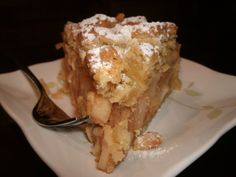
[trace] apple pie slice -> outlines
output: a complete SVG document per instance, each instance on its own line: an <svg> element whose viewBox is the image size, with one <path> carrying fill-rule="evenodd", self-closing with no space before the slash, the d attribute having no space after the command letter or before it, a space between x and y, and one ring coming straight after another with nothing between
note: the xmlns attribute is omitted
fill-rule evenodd
<svg viewBox="0 0 236 177"><path fill-rule="evenodd" d="M124 18L124 14L119 14L115 17L111 17L101 14L97 14L78 23L68 22L65 26L63 34L63 47L65 55L63 62L63 71L65 75L67 86L71 94L71 99L77 116L82 117L89 114L92 123L85 125L84 131L92 145L92 153L96 158L97 168L108 173L112 172L117 165L126 157L128 151L133 145L135 140L146 128L160 106L166 96L175 88L181 86L178 77L179 64L180 60L179 53L180 46L176 41L176 36L177 28L175 24L168 22L147 22L146 18L142 16Z"/></svg>

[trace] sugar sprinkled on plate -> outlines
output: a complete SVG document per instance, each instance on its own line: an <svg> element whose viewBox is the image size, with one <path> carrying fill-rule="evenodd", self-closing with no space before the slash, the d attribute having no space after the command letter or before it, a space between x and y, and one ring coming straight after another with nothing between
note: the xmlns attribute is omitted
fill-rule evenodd
<svg viewBox="0 0 236 177"><path fill-rule="evenodd" d="M149 159L158 158L165 154L169 153L170 152L176 148L177 146L178 145L174 145L170 147L160 147L156 149L147 150L131 151L129 153L127 157L127 161L132 161L140 159Z"/></svg>

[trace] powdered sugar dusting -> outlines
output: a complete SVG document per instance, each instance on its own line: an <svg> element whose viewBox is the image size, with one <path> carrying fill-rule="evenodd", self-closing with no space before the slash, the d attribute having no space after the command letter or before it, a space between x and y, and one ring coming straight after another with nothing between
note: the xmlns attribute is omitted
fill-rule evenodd
<svg viewBox="0 0 236 177"><path fill-rule="evenodd" d="M160 147L156 149L150 150L134 151L130 151L128 154L127 159L128 161L132 161L142 159L149 159L158 158L165 154L169 153L170 152L176 148L178 146L176 145L169 147Z"/></svg>
<svg viewBox="0 0 236 177"><path fill-rule="evenodd" d="M94 31L99 35L105 36L105 37L114 41L119 41L127 39L131 41L132 37L133 32L139 31L147 33L150 33L150 29L153 29L158 30L157 27L158 26L162 29L165 23L157 22L147 23L149 22L143 21L142 22L142 23L140 22L136 24L132 25L124 25L124 23L117 23L113 28L97 27L94 28Z"/></svg>
<svg viewBox="0 0 236 177"><path fill-rule="evenodd" d="M164 37L168 38L170 34L168 34L172 31L167 27L173 25L175 24L168 22L147 22L146 18L143 16L138 16L125 18L122 22L118 22L116 18L107 16L108 15L101 14L97 14L89 18L85 19L79 23L74 25L72 30L75 36L79 33L81 33L84 39L84 42L90 42L96 39L96 36L101 35L102 35L109 39L116 41L124 40L125 38L132 39L132 34L137 31L148 33L152 36L152 31L156 31L156 33L159 29L163 30L165 26L167 26L164 36L160 34L160 39L161 41ZM110 24L111 25L107 27L103 27L103 22Z"/></svg>
<svg viewBox="0 0 236 177"><path fill-rule="evenodd" d="M112 28L99 27L95 27L94 29L97 34L100 35L105 36L105 37L114 41L119 41L127 39L131 39L133 28L132 30L132 26L123 26L119 24L116 24L116 26Z"/></svg>
<svg viewBox="0 0 236 177"><path fill-rule="evenodd" d="M96 37L96 35L100 35L104 36L109 39L116 41L124 40L124 38L132 39L132 33L136 31L147 32L145 33L150 33L150 29L159 31L158 30L158 28L163 29L164 26L169 24L170 23L160 22L153 22L149 23L144 16L140 16L134 17L125 18L121 23L118 23L116 19L112 17L107 16L103 14L98 14L94 16L84 20L80 23L79 24L82 33L86 40L93 41ZM116 23L115 26L111 27L107 27L99 26L99 23L101 23L101 21L106 21L114 23Z"/></svg>
<svg viewBox="0 0 236 177"><path fill-rule="evenodd" d="M124 19L121 23L123 25L127 24L128 23L137 23L146 22L147 21L145 17L143 16L138 16L134 17L129 17Z"/></svg>
<svg viewBox="0 0 236 177"><path fill-rule="evenodd" d="M92 56L89 59L90 64L91 62L91 69L94 71L92 72L96 72L99 69L111 69L112 67L112 63L107 61L102 61L100 57L100 53L101 49L102 49L106 46L104 46L100 47L94 48L88 51L88 55L89 54Z"/></svg>
<svg viewBox="0 0 236 177"><path fill-rule="evenodd" d="M94 33L93 34L93 30L96 25L97 24L102 21L103 21L107 20L111 22L115 22L116 21L114 17L110 17L103 14L97 14L91 17L86 19L79 23L80 29L81 34L82 32L84 39L85 37L85 40L91 41L95 39L96 37Z"/></svg>
<svg viewBox="0 0 236 177"><path fill-rule="evenodd" d="M88 41L91 41L95 39L96 38L94 34L90 33L85 33L85 37L86 37Z"/></svg>
<svg viewBox="0 0 236 177"><path fill-rule="evenodd" d="M97 14L89 18L85 19L79 23L81 27L81 28L86 27L90 25L96 25L98 22L107 20L111 22L115 22L116 21L114 17L110 17L103 14Z"/></svg>
<svg viewBox="0 0 236 177"><path fill-rule="evenodd" d="M149 43L141 43L139 46L144 55L150 57L153 55L154 49L153 45L152 45Z"/></svg>

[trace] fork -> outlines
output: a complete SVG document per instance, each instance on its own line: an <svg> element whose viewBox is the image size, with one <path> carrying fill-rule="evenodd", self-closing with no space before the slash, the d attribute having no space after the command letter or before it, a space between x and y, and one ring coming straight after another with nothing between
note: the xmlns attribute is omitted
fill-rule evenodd
<svg viewBox="0 0 236 177"><path fill-rule="evenodd" d="M50 99L46 92L46 91L40 82L30 69L16 61L15 60L16 63L27 77L30 80L40 93L40 95L39 99L37 103L34 107L32 113L34 119L40 126L48 128L65 127L77 126L91 122L89 116L81 117L79 118L75 117L71 118L60 108Z"/></svg>

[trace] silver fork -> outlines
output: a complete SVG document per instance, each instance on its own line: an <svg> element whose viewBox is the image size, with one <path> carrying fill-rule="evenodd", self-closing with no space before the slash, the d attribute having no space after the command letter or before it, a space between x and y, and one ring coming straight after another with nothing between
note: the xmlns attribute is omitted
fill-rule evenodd
<svg viewBox="0 0 236 177"><path fill-rule="evenodd" d="M40 126L48 128L62 127L66 127L77 126L87 123L90 121L89 116L87 116L79 118L76 117L72 118L70 117L60 108L50 99L41 83L40 82L37 78L31 71L29 68L17 62L17 64L23 72L29 79L34 85L40 93L40 97L37 103L34 107L32 113L34 119Z"/></svg>

